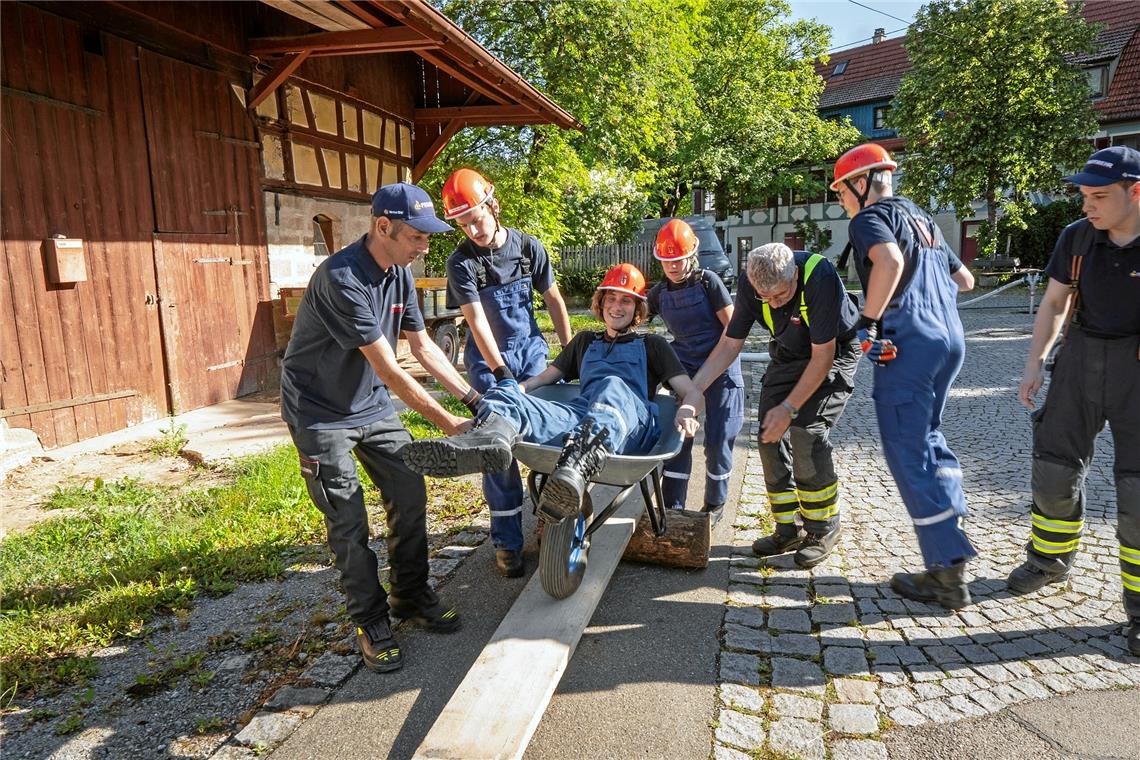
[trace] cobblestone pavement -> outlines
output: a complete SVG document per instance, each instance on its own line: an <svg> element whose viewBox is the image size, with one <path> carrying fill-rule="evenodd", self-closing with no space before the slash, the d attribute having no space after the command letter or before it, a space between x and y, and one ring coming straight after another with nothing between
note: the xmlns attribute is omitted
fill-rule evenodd
<svg viewBox="0 0 1140 760"><path fill-rule="evenodd" d="M910 521L882 457L870 392L869 364L860 367L856 390L833 436L842 498L843 536L831 558L809 571L797 569L789 554L764 562L751 555L750 542L771 530L761 465L754 443L748 447L744 482L737 517L722 645L714 747L716 760L743 760L756 751L808 760L868 760L888 757L880 734L893 725L944 723L991 713L1018 702L1085 690L1140 686L1140 661L1125 652L1109 433L1102 434L1089 478L1086 528L1071 582L1019 598L1005 590L1005 576L1022 561L1029 530L1030 417L1015 397L1032 325L1022 295L1013 294L1008 305L1022 309L963 309L967 340L966 364L951 394L944 424L945 435L962 462L971 515L966 528L980 555L971 565L973 605L957 612L900 598L886 584L892 572L922 570L921 558ZM753 441L759 433L752 394L750 428ZM758 389L762 366L755 365L752 388Z"/></svg>

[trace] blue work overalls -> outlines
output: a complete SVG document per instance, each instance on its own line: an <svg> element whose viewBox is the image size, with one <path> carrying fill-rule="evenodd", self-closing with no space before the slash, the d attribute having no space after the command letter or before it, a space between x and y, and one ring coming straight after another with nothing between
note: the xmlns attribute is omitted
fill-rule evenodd
<svg viewBox="0 0 1140 760"><path fill-rule="evenodd" d="M977 555L963 529L962 520L968 513L962 485L962 469L940 429L949 390L963 363L965 347L964 334L956 303L957 288L948 273L945 254L905 209L898 209L913 229L914 272L904 292L893 299L882 316L882 337L894 341L898 348L897 358L882 366L875 366L873 396L885 458L913 523L927 569L949 568Z"/></svg>
<svg viewBox="0 0 1140 760"><path fill-rule="evenodd" d="M739 357L705 390L706 414L704 433L706 480L704 501L706 505L719 506L726 501L733 462L733 445L743 423L744 392ZM690 376L694 377L722 336L723 327L699 278L689 286L671 291L667 285L660 292L659 311L673 338L672 347ZM668 508L685 508L692 463L693 438L687 438L680 453L664 465L663 497Z"/></svg>
<svg viewBox="0 0 1140 760"><path fill-rule="evenodd" d="M561 447L567 434L574 430L587 415L595 421L595 429L609 429L607 444L616 454L642 454L651 451L659 437L657 404L648 401L646 348L643 338L614 344L598 338L586 349L580 370L580 393L572 402L559 402L541 399L523 392L515 381L505 379L484 395L484 410L497 413L512 421L525 441Z"/></svg>
<svg viewBox="0 0 1140 760"><path fill-rule="evenodd" d="M524 235L522 267L519 277L506 283L496 283L491 263L476 258L479 299L504 363L519 381L527 379L545 370L549 348L539 329L533 313L531 262ZM491 515L491 537L495 548L521 552L523 544L522 523L523 487L517 463L513 461L507 470L483 475L483 490ZM495 385L495 378L479 350L470 331L464 352L464 361L471 386L482 394Z"/></svg>

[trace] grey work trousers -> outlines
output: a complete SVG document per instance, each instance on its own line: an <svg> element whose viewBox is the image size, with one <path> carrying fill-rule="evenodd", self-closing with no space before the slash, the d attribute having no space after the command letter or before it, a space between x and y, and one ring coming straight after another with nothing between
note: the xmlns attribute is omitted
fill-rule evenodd
<svg viewBox="0 0 1140 760"><path fill-rule="evenodd" d="M300 457L301 469L310 497L325 518L329 545L340 573L350 618L361 627L382 619L388 612L388 601L379 580L377 557L369 546L368 518L353 452L380 492L387 520L391 592L401 599L413 598L428 588L428 567L426 525L426 487L424 478L407 467L399 455L400 449L412 439L395 414L359 428L313 429L289 427Z"/></svg>
<svg viewBox="0 0 1140 760"><path fill-rule="evenodd" d="M1120 545L1120 564L1125 609L1130 618L1140 619L1140 352L1140 337L1104 338L1093 337L1074 325L1060 350L1045 401L1033 420L1033 458L1031 486L1033 497L1031 538L1027 550L1028 562L1049 572L1059 572L1071 565L1083 527L1085 508L1085 480L1094 452L1094 439L1108 422L1115 447L1114 473L1117 501L1117 535Z"/></svg>

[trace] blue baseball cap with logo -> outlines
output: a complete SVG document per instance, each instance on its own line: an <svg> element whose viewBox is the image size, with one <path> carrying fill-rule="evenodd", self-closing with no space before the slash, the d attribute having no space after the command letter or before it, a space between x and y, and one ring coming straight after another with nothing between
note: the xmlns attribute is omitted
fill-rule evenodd
<svg viewBox="0 0 1140 760"><path fill-rule="evenodd" d="M1081 172L1062 178L1068 182L1085 186L1106 186L1123 180L1130 181L1140 181L1140 151L1126 146L1114 146L1096 152L1089 158Z"/></svg>
<svg viewBox="0 0 1140 760"><path fill-rule="evenodd" d="M435 213L433 204L427 192L416 185L408 183L396 183L380 187L372 197L372 213L374 217L385 216L393 220L399 220L422 232L429 233L451 232L454 228L438 218Z"/></svg>

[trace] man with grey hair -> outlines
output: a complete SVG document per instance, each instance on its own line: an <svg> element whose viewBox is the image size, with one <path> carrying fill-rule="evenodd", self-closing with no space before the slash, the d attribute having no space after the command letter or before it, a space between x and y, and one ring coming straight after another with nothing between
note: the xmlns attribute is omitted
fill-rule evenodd
<svg viewBox="0 0 1140 760"><path fill-rule="evenodd" d="M752 549L758 556L773 556L797 549L794 559L798 567L811 568L827 558L840 536L840 516L838 486L829 437L851 394L860 353L855 327L859 314L854 298L848 294L833 264L822 255L793 251L781 243L768 243L749 252L745 277L736 294L733 319L693 381L704 390L740 353L753 324L760 319L772 337L769 343L770 362L762 382L758 412L762 423L759 445L769 503L776 525L774 533L754 542Z"/></svg>

